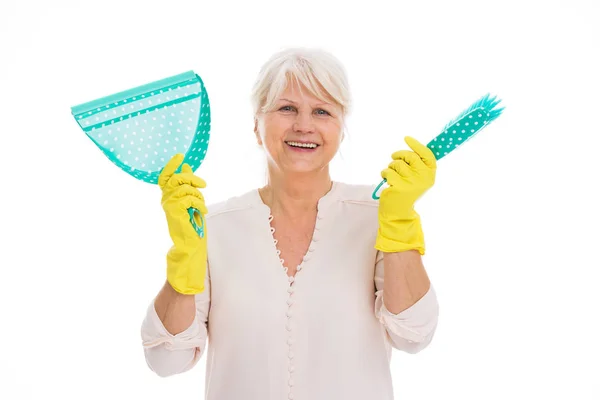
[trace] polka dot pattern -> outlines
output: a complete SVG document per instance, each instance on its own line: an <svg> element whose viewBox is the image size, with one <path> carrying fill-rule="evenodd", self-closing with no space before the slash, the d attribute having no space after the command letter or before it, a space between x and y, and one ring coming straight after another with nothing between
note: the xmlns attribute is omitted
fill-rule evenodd
<svg viewBox="0 0 600 400"><path fill-rule="evenodd" d="M487 94L479 99L452 121L446 125L442 132L427 144L434 154L437 160L439 160L457 148L468 140L494 120L500 115L504 108L493 109L500 101L495 97L491 98L489 94Z"/></svg>
<svg viewBox="0 0 600 400"><path fill-rule="evenodd" d="M487 125L490 113L485 110L474 110L447 128L445 128L443 132L432 140L427 145L435 155L438 160L448 154L463 143L470 138L480 130Z"/></svg>
<svg viewBox="0 0 600 400"><path fill-rule="evenodd" d="M199 167L206 155L210 137L211 117L209 99L202 81L197 74L181 74L186 78L173 83L171 78L168 85L148 87L148 91L139 91L134 95L117 98L113 95L104 99L110 99L110 103L102 104L102 99L96 101L98 107L73 115L81 128L112 162L127 173L140 180L157 185L160 172L173 155L180 153L185 154L184 162L189 164L194 171Z"/></svg>

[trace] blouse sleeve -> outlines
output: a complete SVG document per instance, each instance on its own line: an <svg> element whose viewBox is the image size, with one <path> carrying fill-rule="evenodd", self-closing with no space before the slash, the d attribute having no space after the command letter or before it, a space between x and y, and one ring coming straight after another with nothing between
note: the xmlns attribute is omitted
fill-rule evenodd
<svg viewBox="0 0 600 400"><path fill-rule="evenodd" d="M383 300L384 274L384 270L383 253L378 250L375 269L375 290L376 288L375 313L376 317L384 327L392 346L397 349L412 354L417 353L427 347L432 340L437 327L439 311L439 307L436 294L432 285L427 293L413 305L407 309L397 314L391 313L386 307Z"/></svg>
<svg viewBox="0 0 600 400"><path fill-rule="evenodd" d="M210 278L208 267L205 282L205 290L201 293L195 295L196 312L193 322L186 330L174 335L168 332L156 312L154 305L154 299L149 305L141 327L142 343L146 362L149 368L159 376L165 377L186 372L196 365L203 354L205 349L208 335L207 325L210 306Z"/></svg>

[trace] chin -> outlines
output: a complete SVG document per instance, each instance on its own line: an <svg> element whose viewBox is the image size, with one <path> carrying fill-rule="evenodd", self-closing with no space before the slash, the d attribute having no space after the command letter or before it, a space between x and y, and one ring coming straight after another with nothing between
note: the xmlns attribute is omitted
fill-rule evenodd
<svg viewBox="0 0 600 400"><path fill-rule="evenodd" d="M305 165L292 165L282 168L283 172L291 174L313 174L321 172L327 168L328 164L309 165L303 164Z"/></svg>

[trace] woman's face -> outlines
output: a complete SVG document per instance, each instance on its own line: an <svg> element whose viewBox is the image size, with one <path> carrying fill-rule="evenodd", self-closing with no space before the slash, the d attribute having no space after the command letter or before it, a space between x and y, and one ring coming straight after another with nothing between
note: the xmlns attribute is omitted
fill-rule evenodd
<svg viewBox="0 0 600 400"><path fill-rule="evenodd" d="M343 121L342 108L332 100L325 102L311 95L306 88L302 87L302 91L296 82L289 85L277 101L274 110L257 115L255 130L258 142L266 151L270 166L274 167L284 173L302 173L317 172L326 168L337 152L343 137L342 130Z"/></svg>

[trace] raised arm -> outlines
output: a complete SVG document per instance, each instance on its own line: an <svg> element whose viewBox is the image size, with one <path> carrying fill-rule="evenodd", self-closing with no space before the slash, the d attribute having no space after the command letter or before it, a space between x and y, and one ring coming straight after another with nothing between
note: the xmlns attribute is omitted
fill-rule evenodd
<svg viewBox="0 0 600 400"><path fill-rule="evenodd" d="M382 177L387 180L389 187L383 190L379 201L378 214L379 225L375 246L378 251L375 276L376 290L376 315L385 327L395 348L414 354L426 347L432 339L438 320L438 305L436 296L423 265L421 257L425 252L425 242L419 214L414 209L415 202L434 184L437 166L435 157L432 151L412 137L406 136L405 141L412 150L400 150L392 154L392 162L382 172Z"/></svg>
<svg viewBox="0 0 600 400"><path fill-rule="evenodd" d="M147 365L160 376L169 376L187 371L196 364L204 349L207 337L207 323L210 304L210 279L208 269L207 242L207 230L196 231L191 222L189 210L195 209L194 217L197 224L205 228L204 220L207 210L203 196L199 190L207 185L201 178L194 175L191 167L183 162L184 154L175 154L160 173L158 183L162 193L161 203L166 215L169 232L173 245L167 254L167 280L159 293L149 306L141 330ZM176 172L181 165L181 172Z"/></svg>

